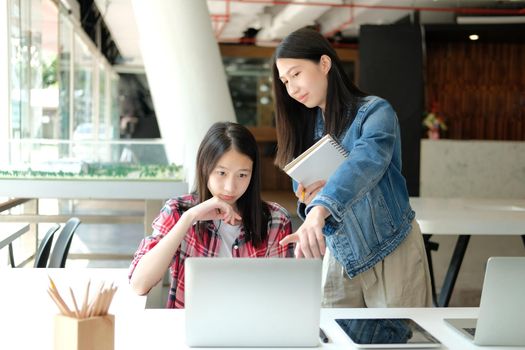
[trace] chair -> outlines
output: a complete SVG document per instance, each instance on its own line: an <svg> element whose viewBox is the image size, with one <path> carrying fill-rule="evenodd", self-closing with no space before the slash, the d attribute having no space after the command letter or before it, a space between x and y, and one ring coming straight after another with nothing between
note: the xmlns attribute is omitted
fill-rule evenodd
<svg viewBox="0 0 525 350"><path fill-rule="evenodd" d="M76 230L80 223L80 220L76 217L71 217L66 223L64 227L60 233L56 241L51 254L49 261L48 268L64 268L71 243L74 234Z"/></svg>
<svg viewBox="0 0 525 350"><path fill-rule="evenodd" d="M46 268L47 264L50 253L54 235L56 231L60 228L60 224L54 224L47 232L40 244L36 253L34 263L34 268Z"/></svg>

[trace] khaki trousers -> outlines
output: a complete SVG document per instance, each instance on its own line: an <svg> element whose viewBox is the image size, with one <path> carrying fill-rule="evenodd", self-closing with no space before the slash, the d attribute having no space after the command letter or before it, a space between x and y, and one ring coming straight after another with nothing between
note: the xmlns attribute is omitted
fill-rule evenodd
<svg viewBox="0 0 525 350"><path fill-rule="evenodd" d="M335 259L328 250L323 260L323 281L322 285L323 293L322 307L427 307L432 306L431 286L429 269L425 251L423 239L418 223L415 219L412 223L412 229L402 243L390 254L370 269L350 279L343 268Z"/></svg>

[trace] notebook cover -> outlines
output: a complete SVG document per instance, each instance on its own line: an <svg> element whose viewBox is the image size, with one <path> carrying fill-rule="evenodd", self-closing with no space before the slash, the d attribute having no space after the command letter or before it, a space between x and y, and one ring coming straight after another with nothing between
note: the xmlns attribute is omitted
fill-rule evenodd
<svg viewBox="0 0 525 350"><path fill-rule="evenodd" d="M327 180L336 169L343 163L347 156L347 152L329 135L325 136L282 169L291 177L298 182L303 184L305 187L318 180Z"/></svg>

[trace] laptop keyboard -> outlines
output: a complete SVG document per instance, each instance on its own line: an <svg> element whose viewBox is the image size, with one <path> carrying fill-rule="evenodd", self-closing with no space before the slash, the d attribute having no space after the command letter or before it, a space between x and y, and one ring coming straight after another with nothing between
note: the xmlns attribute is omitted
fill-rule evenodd
<svg viewBox="0 0 525 350"><path fill-rule="evenodd" d="M463 328L466 332L473 336L475 336L476 328Z"/></svg>

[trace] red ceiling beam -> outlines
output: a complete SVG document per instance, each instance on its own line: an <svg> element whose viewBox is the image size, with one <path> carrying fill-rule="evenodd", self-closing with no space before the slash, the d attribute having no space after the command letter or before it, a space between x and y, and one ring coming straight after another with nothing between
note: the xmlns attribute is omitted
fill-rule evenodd
<svg viewBox="0 0 525 350"><path fill-rule="evenodd" d="M495 15L525 15L525 8L517 9L506 9L470 7L436 7L414 6L381 5L371 5L359 3L351 3L347 4L335 3L313 2L301 2L290 0L276 0L271 2L262 0L208 0L211 1L223 1L235 3L249 3L273 5L286 5L309 6L318 6L338 8L359 8L383 10L417 11L440 12L447 12L460 14Z"/></svg>

